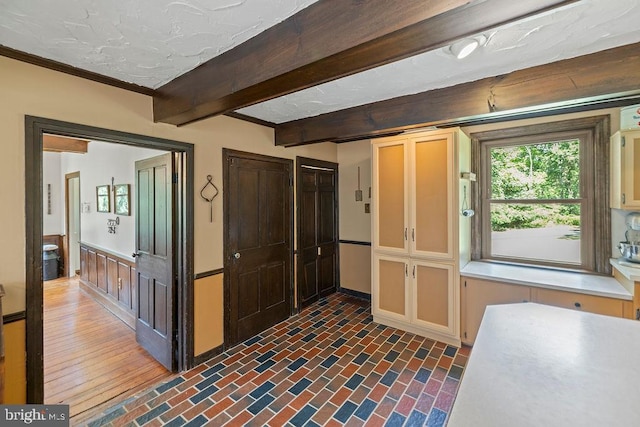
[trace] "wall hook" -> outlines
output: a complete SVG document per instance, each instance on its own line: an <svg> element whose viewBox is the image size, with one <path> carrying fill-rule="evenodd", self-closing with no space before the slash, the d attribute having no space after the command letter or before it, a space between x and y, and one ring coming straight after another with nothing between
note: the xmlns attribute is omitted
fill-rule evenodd
<svg viewBox="0 0 640 427"><path fill-rule="evenodd" d="M213 200L218 196L219 192L218 188L215 185L212 180L212 176L208 174L206 178L208 182L203 186L200 192L202 199L210 204L210 223L214 222L213 221ZM207 188L210 187L215 193L210 197L205 196L205 191L212 191Z"/></svg>

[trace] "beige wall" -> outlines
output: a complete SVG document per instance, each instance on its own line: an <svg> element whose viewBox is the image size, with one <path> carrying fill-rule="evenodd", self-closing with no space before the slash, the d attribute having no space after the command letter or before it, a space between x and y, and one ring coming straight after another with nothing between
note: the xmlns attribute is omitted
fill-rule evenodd
<svg viewBox="0 0 640 427"><path fill-rule="evenodd" d="M340 287L368 294L371 294L371 246L342 243L340 245Z"/></svg>
<svg viewBox="0 0 640 427"><path fill-rule="evenodd" d="M339 239L344 240L371 243L371 213L365 213L365 204L371 204L369 190L372 181L371 174L371 144L369 139L338 145L339 181ZM368 294L371 294L371 247L367 246L345 243L340 243L340 287ZM363 196L363 201L356 201L355 192L358 187L358 166L360 170L360 186Z"/></svg>
<svg viewBox="0 0 640 427"><path fill-rule="evenodd" d="M194 355L199 356L207 351L222 345L224 341L223 296L223 273L196 280L194 284Z"/></svg>
<svg viewBox="0 0 640 427"><path fill-rule="evenodd" d="M289 149L274 146L274 134L272 129L223 116L204 120L181 127L152 122L152 101L150 97L78 78L6 58L0 56L0 91L2 98L0 105L0 131L3 153L0 157L0 223L10 225L3 228L3 243L0 247L0 283L3 283L7 294L3 301L5 314L25 310L25 243L24 126L25 114L127 132L187 142L195 145L195 185L197 193L208 175L212 175L217 186L222 190L222 148L227 147L239 150L292 159L297 155L337 162L337 150L335 144L328 143ZM214 204L214 222L209 223L209 205L195 195L195 273L203 272L223 267L222 197L217 198ZM222 319L222 312L217 316Z"/></svg>
<svg viewBox="0 0 640 427"><path fill-rule="evenodd" d="M371 203L369 196L369 189L371 185L371 141L367 139L338 145L339 181L339 235L341 240L351 240L365 242L371 242L371 213L365 213L365 203ZM360 167L360 185L363 195L363 201L356 201L355 194L358 183L357 177L358 167Z"/></svg>
<svg viewBox="0 0 640 427"><path fill-rule="evenodd" d="M4 325L5 343L5 385L4 404L16 404L25 402L26 388L26 383L25 379L26 373L26 369L24 361L25 347L25 320L14 322Z"/></svg>

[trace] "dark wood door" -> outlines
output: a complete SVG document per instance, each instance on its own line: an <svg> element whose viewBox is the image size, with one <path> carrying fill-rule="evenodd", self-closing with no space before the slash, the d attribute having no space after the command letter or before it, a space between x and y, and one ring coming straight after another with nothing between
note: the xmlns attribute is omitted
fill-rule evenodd
<svg viewBox="0 0 640 427"><path fill-rule="evenodd" d="M171 153L136 162L136 186L137 202L134 207L136 218L136 276L135 285L137 290L136 321L136 339L152 356L170 370L175 370L175 345L174 332L175 328L174 299L175 289L174 278L173 246L174 242L173 235L172 217L174 204L173 179L174 171Z"/></svg>
<svg viewBox="0 0 640 427"><path fill-rule="evenodd" d="M225 178L224 189L225 233L225 303L227 308L225 322L225 342L230 345L243 341L288 318L291 314L292 220L292 161L229 150L224 150Z"/></svg>
<svg viewBox="0 0 640 427"><path fill-rule="evenodd" d="M316 160L297 157L298 237L298 296L299 308L303 308L315 301L336 291L337 287L338 218L337 191L337 164Z"/></svg>

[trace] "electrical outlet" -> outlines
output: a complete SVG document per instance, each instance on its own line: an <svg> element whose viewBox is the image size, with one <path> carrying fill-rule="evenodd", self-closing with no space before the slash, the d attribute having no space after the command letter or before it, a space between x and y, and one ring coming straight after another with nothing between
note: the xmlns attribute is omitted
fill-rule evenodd
<svg viewBox="0 0 640 427"><path fill-rule="evenodd" d="M370 203L365 203L364 205L365 209L365 213L370 213Z"/></svg>

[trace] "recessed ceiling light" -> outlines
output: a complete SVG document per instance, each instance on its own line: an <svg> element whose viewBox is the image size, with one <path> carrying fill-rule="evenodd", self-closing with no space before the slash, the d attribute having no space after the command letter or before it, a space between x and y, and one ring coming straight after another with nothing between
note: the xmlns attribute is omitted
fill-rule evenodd
<svg viewBox="0 0 640 427"><path fill-rule="evenodd" d="M468 56L473 52L480 46L486 42L486 37L482 36L478 36L478 37L462 39L454 43L449 47L449 51L458 59L462 59Z"/></svg>

